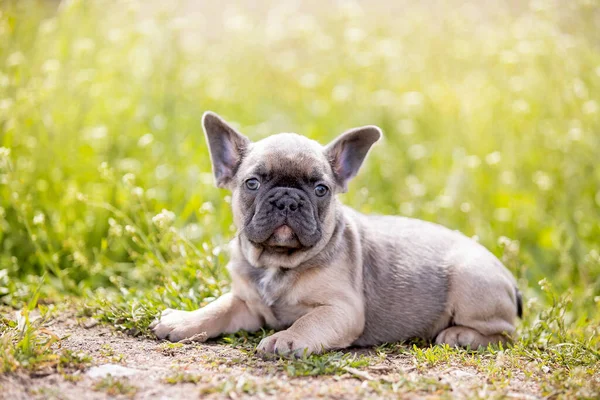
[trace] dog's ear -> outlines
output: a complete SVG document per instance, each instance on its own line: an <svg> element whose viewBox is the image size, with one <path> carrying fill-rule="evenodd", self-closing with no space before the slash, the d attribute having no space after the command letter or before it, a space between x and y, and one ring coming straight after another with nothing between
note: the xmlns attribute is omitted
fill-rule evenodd
<svg viewBox="0 0 600 400"><path fill-rule="evenodd" d="M250 143L250 140L238 132L215 113L209 111L204 113L202 120L203 127L206 137L210 152L210 156L217 187L227 188L235 174Z"/></svg>
<svg viewBox="0 0 600 400"><path fill-rule="evenodd" d="M328 158L330 162L337 181L344 192L347 190L347 182L357 174L366 156L372 145L380 139L382 135L381 129L375 126L365 126L352 129L342 134L331 143L325 147L325 154Z"/></svg>

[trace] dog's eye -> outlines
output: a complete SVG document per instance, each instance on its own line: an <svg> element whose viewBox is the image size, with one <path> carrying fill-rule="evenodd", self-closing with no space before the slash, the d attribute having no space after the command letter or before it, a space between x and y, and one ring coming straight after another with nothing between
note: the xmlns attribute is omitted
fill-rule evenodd
<svg viewBox="0 0 600 400"><path fill-rule="evenodd" d="M255 178L251 178L245 182L246 186L249 190L257 190L260 186L260 182Z"/></svg>
<svg viewBox="0 0 600 400"><path fill-rule="evenodd" d="M324 185L320 184L315 187L315 193L318 197L322 197L326 195L329 189Z"/></svg>

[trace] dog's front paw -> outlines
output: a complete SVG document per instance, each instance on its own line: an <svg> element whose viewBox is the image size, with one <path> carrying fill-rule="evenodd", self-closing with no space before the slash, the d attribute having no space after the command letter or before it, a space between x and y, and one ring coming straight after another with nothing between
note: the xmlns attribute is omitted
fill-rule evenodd
<svg viewBox="0 0 600 400"><path fill-rule="evenodd" d="M160 318L153 322L150 327L158 339L166 339L172 342L178 342L183 340L192 338L196 341L206 341L206 335L202 336L201 328L196 320L194 312L183 311L181 310L166 309L161 314Z"/></svg>
<svg viewBox="0 0 600 400"><path fill-rule="evenodd" d="M279 355L289 357L300 357L319 351L319 349L315 348L309 341L293 333L288 330L284 330L262 339L257 348L257 352L262 356Z"/></svg>

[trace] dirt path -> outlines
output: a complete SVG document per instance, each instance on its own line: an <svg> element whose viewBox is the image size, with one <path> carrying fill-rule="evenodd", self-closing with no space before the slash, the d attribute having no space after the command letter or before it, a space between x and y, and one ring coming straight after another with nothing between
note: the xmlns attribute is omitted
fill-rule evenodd
<svg viewBox="0 0 600 400"><path fill-rule="evenodd" d="M485 376L473 367L462 365L425 369L415 367L414 356L389 354L385 357L378 357L373 350L361 350L353 353L370 356L370 365L356 369L350 368L340 375L305 377L291 377L285 370L284 361L266 361L233 346L213 343L200 344L174 345L143 338L134 338L115 331L109 327L97 325L86 329L74 319L66 318L52 323L47 327L63 339L60 347L78 352L85 352L92 358L91 368L67 376L57 373L39 377L24 375L0 376L0 398L13 399L46 398L71 399L101 399L114 397L144 399L246 398L250 397L287 399L330 398L346 399L399 397L404 398L438 397L445 395L462 398L478 396L484 398L499 394L513 398L536 398L539 389L517 373L506 388L499 388L487 384ZM121 377L106 376L104 368Z"/></svg>

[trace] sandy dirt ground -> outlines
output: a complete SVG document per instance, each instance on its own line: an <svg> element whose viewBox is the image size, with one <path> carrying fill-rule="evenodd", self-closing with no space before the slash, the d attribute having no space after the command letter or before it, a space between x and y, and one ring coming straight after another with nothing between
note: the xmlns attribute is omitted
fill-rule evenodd
<svg viewBox="0 0 600 400"><path fill-rule="evenodd" d="M292 377L284 370L285 362L262 360L242 347L216 343L188 344L177 347L147 338L135 338L116 331L110 327L82 322L68 316L49 323L48 328L61 338L61 348L88 354L92 360L89 368L65 376L54 371L38 376L15 374L0 376L0 398L17 399L43 398L72 399L132 398L139 399L258 398L298 399L321 398L350 399L357 398L437 398L441 396L457 398L488 398L491 394L511 398L537 398L538 388L517 373L507 387L499 389L489 384L483 374L473 367L445 365L441 368L417 368L413 356L406 354L389 354L383 358L377 357L372 349L350 350L355 353L373 356L368 366L336 375L308 377ZM124 388L116 388L107 383L114 375ZM111 371L111 377L107 377L106 371Z"/></svg>

